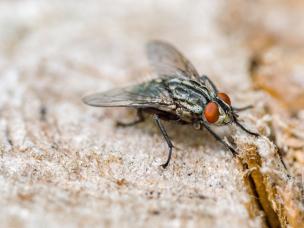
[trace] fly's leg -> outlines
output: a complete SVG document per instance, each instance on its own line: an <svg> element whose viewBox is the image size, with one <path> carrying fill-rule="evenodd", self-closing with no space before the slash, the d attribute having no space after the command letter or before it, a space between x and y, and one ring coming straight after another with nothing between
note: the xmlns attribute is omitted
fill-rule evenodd
<svg viewBox="0 0 304 228"><path fill-rule="evenodd" d="M235 121L234 121L236 124L238 126L244 131L249 134L253 135L253 136L257 137L261 136L259 134L251 131L247 129L242 125L235 119Z"/></svg>
<svg viewBox="0 0 304 228"><path fill-rule="evenodd" d="M238 154L235 150L234 148L233 148L220 138L221 137L217 135L206 123L202 122L201 123L209 132L210 133L214 136L216 140L220 142L234 154L232 155L236 155Z"/></svg>
<svg viewBox="0 0 304 228"><path fill-rule="evenodd" d="M245 111L246 110L254 108L253 107L253 105L249 105L244 107L239 108L235 107L232 107L233 110L237 112Z"/></svg>
<svg viewBox="0 0 304 228"><path fill-rule="evenodd" d="M144 121L145 120L142 112L142 109L138 109L137 112L137 119L133 121L128 123L124 123L119 121L116 123L117 126L122 127L127 127L135 125Z"/></svg>
<svg viewBox="0 0 304 228"><path fill-rule="evenodd" d="M161 166L165 169L168 165L171 159L172 152L173 146L173 145L165 129L160 120L158 115L155 114L153 117L163 136L168 146L168 148L169 148L167 161L163 164Z"/></svg>

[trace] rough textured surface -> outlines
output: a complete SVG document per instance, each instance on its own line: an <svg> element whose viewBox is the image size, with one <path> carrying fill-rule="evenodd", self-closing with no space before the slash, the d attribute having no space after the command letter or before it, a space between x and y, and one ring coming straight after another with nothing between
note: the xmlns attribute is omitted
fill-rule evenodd
<svg viewBox="0 0 304 228"><path fill-rule="evenodd" d="M119 1L56 1L0 1L0 147L0 224L7 227L76 226L101 225L119 227L123 226L200 227L264 227L267 223L267 218L244 180L250 171L242 168L242 160L235 159L205 131L198 132L190 127L166 123L167 130L176 147L171 164L165 171L158 166L167 158L167 148L152 120L131 128L117 128L114 123L118 120L133 120L134 113L125 109L100 109L88 107L82 104L80 98L87 93L135 83L153 77L144 55L144 44L151 39L163 39L171 42L189 57L200 73L208 74L221 89L230 94L236 107L255 103L256 109L240 114L247 126L271 138L276 133L282 135L270 123L275 114L269 111L265 93L253 90L248 68L253 49L244 47L243 34L228 35L222 20L231 12L226 9L226 1L153 1L144 3ZM262 176L267 179L265 185L285 186L290 182L288 178L282 180L286 170L276 178L268 179L282 164L273 145L266 137L256 140L231 127L216 130L222 135L231 136L242 151L247 151L247 144L254 145L262 155ZM301 190L299 198L287 197L299 219L303 209ZM274 201L271 207L286 199L267 196L272 190L267 191L266 200ZM236 31L234 21L224 21L231 24L230 31ZM298 110L298 118L303 118L303 106ZM291 175L301 175L300 165ZM297 149L299 159L303 159L303 150ZM267 164L270 157L276 162Z"/></svg>

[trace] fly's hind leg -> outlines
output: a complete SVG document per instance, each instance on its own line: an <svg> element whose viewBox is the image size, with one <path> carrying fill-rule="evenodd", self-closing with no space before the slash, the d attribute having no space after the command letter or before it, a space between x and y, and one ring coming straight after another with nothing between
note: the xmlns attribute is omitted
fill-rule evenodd
<svg viewBox="0 0 304 228"><path fill-rule="evenodd" d="M164 164L160 165L165 169L168 165L171 159L172 152L173 146L173 145L165 129L160 120L159 116L155 114L154 117L153 115L155 121L161 132L167 144L169 149L168 154L167 160Z"/></svg>
<svg viewBox="0 0 304 228"><path fill-rule="evenodd" d="M122 127L126 127L133 126L144 121L145 120L143 114L142 109L137 109L137 119L131 122L127 123L121 122L119 120L116 124L117 126Z"/></svg>

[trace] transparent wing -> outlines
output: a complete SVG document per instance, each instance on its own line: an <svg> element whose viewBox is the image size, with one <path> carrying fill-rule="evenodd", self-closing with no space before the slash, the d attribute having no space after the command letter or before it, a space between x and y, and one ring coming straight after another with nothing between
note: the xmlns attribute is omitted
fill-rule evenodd
<svg viewBox="0 0 304 228"><path fill-rule="evenodd" d="M137 85L119 89L115 89L99 93L92 94L84 97L83 100L84 103L91 106L102 107L124 107L147 108L156 108L162 110L169 110L174 104L173 100L163 84L162 85L162 80L158 82L152 79L152 81Z"/></svg>
<svg viewBox="0 0 304 228"><path fill-rule="evenodd" d="M150 63L156 72L161 76L173 76L188 77L194 80L199 80L199 75L194 67L187 58L182 55L175 47L168 43L163 41L152 41L147 44L147 55Z"/></svg>

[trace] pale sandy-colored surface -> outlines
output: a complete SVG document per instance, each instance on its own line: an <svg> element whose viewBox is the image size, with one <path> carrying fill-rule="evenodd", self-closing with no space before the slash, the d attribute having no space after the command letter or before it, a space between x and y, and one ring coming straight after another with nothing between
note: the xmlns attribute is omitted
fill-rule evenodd
<svg viewBox="0 0 304 228"><path fill-rule="evenodd" d="M167 123L166 127L176 147L171 164L165 171L158 166L167 158L167 148L151 118L136 127L124 128L114 127L117 120L132 120L135 114L125 109L99 109L82 105L80 98L87 93L135 83L153 76L144 55L144 44L151 39L163 39L171 42L189 57L200 73L208 74L222 90L228 92L237 106L253 103L256 108L241 115L248 127L269 136L270 132L268 125L269 115L263 111L267 95L262 92L253 91L248 70L249 51L243 45L242 41L227 35L222 27L221 14L226 11L224 1L152 1L144 3L139 1L54 1L1 1L0 6L0 156L0 216L1 226L10 227L100 226L127 227L136 226L185 227L263 227L263 211L253 216L249 214L247 206L253 196L245 190L243 179L244 173L233 157L206 132L198 132L190 127ZM271 145L266 138L256 141L240 132L236 135L233 126L220 134L232 136L241 143L248 142L267 147ZM262 156L268 157L267 148Z"/></svg>

